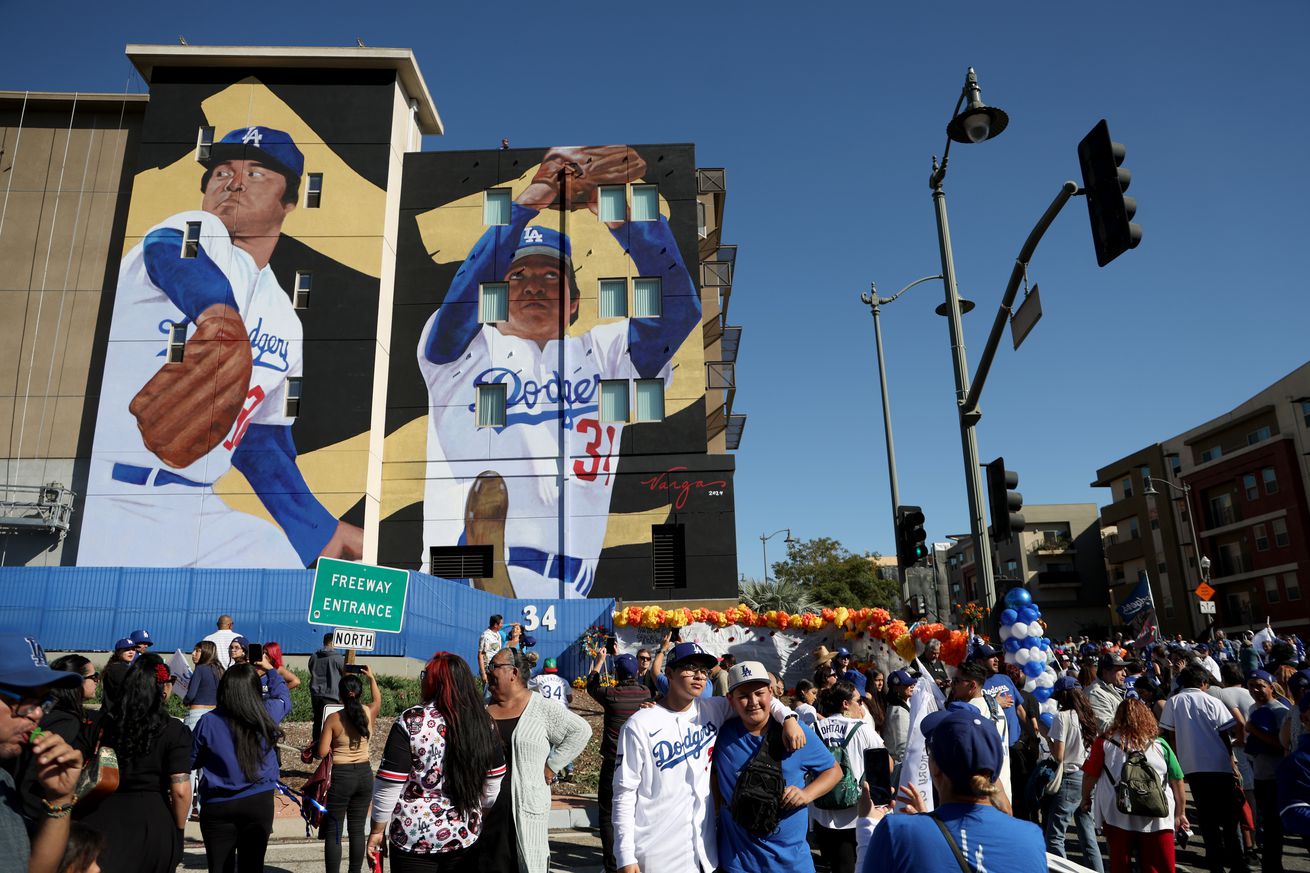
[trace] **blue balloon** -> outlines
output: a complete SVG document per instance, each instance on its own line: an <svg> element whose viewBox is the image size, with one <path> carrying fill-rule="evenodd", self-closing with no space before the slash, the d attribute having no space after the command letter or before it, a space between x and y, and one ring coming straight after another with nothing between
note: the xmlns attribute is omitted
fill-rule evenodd
<svg viewBox="0 0 1310 873"><path fill-rule="evenodd" d="M1043 703L1049 699L1052 693L1052 689L1048 687L1038 687L1031 692L1034 698L1039 702Z"/></svg>
<svg viewBox="0 0 1310 873"><path fill-rule="evenodd" d="M1034 614L1034 618L1041 618L1041 612L1040 608L1036 602L1031 603L1031 608Z"/></svg>
<svg viewBox="0 0 1310 873"><path fill-rule="evenodd" d="M1022 666L1023 672L1030 678L1035 679L1045 671L1046 667L1045 662L1039 663L1030 661Z"/></svg>
<svg viewBox="0 0 1310 873"><path fill-rule="evenodd" d="M1025 589L1021 587L1017 587L1012 589L1006 593L1005 598L1006 605L1017 610L1032 603L1032 598L1030 593Z"/></svg>
<svg viewBox="0 0 1310 873"><path fill-rule="evenodd" d="M1022 646L1028 648L1040 648L1040 638L1032 636L1029 636L1022 641Z"/></svg>
<svg viewBox="0 0 1310 873"><path fill-rule="evenodd" d="M1023 647L1021 642L1018 638L1011 637L1004 642L1004 648L1006 652L1012 653L1016 652Z"/></svg>
<svg viewBox="0 0 1310 873"><path fill-rule="evenodd" d="M1025 606L1018 610L1019 620L1025 623L1032 623L1038 616L1036 609L1030 605L1029 606Z"/></svg>
<svg viewBox="0 0 1310 873"><path fill-rule="evenodd" d="M1043 651L1049 650L1050 644L1049 638L1042 637L1040 641L1040 646Z"/></svg>
<svg viewBox="0 0 1310 873"><path fill-rule="evenodd" d="M1015 623L1018 619L1018 614L1016 610L1007 608L1000 613L1000 625L1005 626Z"/></svg>

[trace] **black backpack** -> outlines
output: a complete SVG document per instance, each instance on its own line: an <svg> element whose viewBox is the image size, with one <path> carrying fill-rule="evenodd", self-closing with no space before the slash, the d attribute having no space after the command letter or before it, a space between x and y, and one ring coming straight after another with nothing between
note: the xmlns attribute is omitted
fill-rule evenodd
<svg viewBox="0 0 1310 873"><path fill-rule="evenodd" d="M1168 803L1164 790L1163 780L1159 777L1147 758L1145 752L1140 750L1128 750L1112 739L1105 740L1125 751L1126 757L1117 782L1106 767L1106 772L1114 789L1117 809L1123 814L1155 818L1168 816Z"/></svg>
<svg viewBox="0 0 1310 873"><path fill-rule="evenodd" d="M780 817L782 796L786 786L782 772L781 761L784 756L780 728L771 719L765 735L756 752L739 773L731 802L731 814L736 823L756 836L768 836L777 829Z"/></svg>

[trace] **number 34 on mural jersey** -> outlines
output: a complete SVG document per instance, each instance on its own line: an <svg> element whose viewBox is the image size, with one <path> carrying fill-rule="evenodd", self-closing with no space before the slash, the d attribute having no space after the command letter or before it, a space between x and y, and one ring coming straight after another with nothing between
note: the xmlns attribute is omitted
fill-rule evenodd
<svg viewBox="0 0 1310 873"><path fill-rule="evenodd" d="M588 418L579 421L576 428L577 433L587 436L588 441L584 448L587 458L579 458L573 462L573 474L579 478L588 481L595 481L600 474L604 473L604 481L608 486L611 475L611 460L615 450L614 441L617 431L615 426L609 425L602 427L598 420ZM602 442L607 446L602 453L601 448Z"/></svg>

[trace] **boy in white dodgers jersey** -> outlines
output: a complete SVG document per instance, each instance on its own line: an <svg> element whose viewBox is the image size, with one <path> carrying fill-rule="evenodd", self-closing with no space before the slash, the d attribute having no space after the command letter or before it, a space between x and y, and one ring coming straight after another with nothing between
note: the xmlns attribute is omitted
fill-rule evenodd
<svg viewBox="0 0 1310 873"><path fill-rule="evenodd" d="M623 873L660 873L678 871L709 873L718 867L714 802L711 795L711 764L716 737L725 720L736 716L727 697L700 697L716 659L694 642L681 642L671 650L667 661L668 693L657 705L639 710L624 724L619 736L614 778L613 817L615 862ZM772 717L783 724L784 743L791 750L803 747L807 741L794 712L775 698L771 706Z"/></svg>
<svg viewBox="0 0 1310 873"><path fill-rule="evenodd" d="M179 213L153 228L124 258L120 270L105 366L78 558L80 565L305 567L321 556L357 558L362 554L362 529L334 518L311 493L296 465L290 418L284 415L285 381L302 373L302 328L295 310L267 264L280 237L283 220L295 207L305 161L287 133L260 125L231 131L212 146L200 187L203 194L201 210ZM164 363L171 326L189 325L216 312L239 318L249 331L253 362L246 402L227 435L210 452L182 469L172 469L147 449L129 407L134 395ZM231 466L241 471L281 528L228 507L210 488ZM183 238L189 223L199 223L201 239L193 257L183 257Z"/></svg>
<svg viewBox="0 0 1310 873"><path fill-rule="evenodd" d="M594 185L640 178L646 164L627 146L548 150L532 183L514 201L508 225L490 227L474 245L438 309L425 325L418 348L418 362L429 392L428 469L426 479L423 566L428 566L428 546L492 543L503 536L508 581L481 583L495 593L511 597L585 596L590 592L605 533L623 423L599 421L600 380L671 379L671 358L701 318L699 296L666 220L607 223L641 276L661 278L662 310L658 317L630 318L600 324L581 336L560 338L564 323L561 302L568 299L567 323L576 322L579 294L567 235L528 222L560 199L561 175L594 158L622 165L622 175L585 177L592 195L585 204L595 213ZM478 384L506 384L506 427L478 428L475 420ZM494 324L479 324L479 285L500 282L509 283L508 321ZM566 435L565 499L570 519L563 551L559 533L561 426ZM570 180L569 209L582 207Z"/></svg>

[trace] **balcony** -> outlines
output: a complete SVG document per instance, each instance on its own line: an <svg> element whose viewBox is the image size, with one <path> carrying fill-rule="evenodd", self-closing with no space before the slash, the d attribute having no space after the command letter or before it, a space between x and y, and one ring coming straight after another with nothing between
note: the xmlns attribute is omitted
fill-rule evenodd
<svg viewBox="0 0 1310 873"><path fill-rule="evenodd" d="M1145 557L1147 545L1146 541L1140 538L1122 540L1116 543L1107 545L1105 549L1105 557L1107 562L1111 564L1121 564L1128 561Z"/></svg>
<svg viewBox="0 0 1310 873"><path fill-rule="evenodd" d="M1030 549L1033 554L1041 556L1048 555L1062 555L1075 554L1077 550L1072 539L1066 536L1056 536L1037 540Z"/></svg>
<svg viewBox="0 0 1310 873"><path fill-rule="evenodd" d="M735 363L731 361L706 362L706 386L708 390L718 390L735 391Z"/></svg>
<svg viewBox="0 0 1310 873"><path fill-rule="evenodd" d="M1075 571L1039 571L1036 575L1036 581L1041 588L1057 587L1079 587L1082 582L1080 575Z"/></svg>
<svg viewBox="0 0 1310 873"><path fill-rule="evenodd" d="M725 440L727 448L734 451L739 448L747 418L746 414L732 414L728 416Z"/></svg>
<svg viewBox="0 0 1310 873"><path fill-rule="evenodd" d="M724 326L720 337L722 357L723 361L735 363L738 353L742 331L741 326Z"/></svg>

